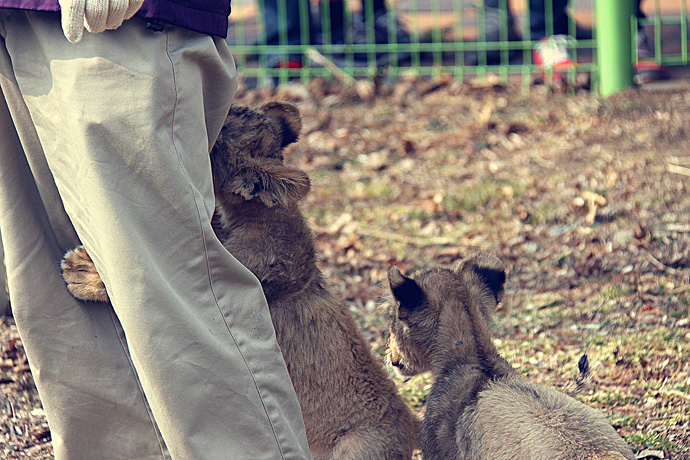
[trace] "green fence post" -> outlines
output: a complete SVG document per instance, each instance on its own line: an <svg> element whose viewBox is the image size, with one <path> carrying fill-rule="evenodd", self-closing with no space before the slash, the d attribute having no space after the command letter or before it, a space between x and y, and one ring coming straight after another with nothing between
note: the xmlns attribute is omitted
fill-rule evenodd
<svg viewBox="0 0 690 460"><path fill-rule="evenodd" d="M596 0L595 6L596 12L596 38L597 56L600 80L600 93L605 97L632 86L633 78L632 47L632 32L631 28L633 8L633 0Z"/></svg>

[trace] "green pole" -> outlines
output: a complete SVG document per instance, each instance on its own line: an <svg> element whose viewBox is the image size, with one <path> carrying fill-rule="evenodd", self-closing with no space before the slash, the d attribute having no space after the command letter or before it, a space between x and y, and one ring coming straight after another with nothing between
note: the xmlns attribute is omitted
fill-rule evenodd
<svg viewBox="0 0 690 460"><path fill-rule="evenodd" d="M596 0L595 6L596 12L596 43L601 95L605 97L632 86L633 78L632 47L632 32L631 28L633 9L633 0Z"/></svg>

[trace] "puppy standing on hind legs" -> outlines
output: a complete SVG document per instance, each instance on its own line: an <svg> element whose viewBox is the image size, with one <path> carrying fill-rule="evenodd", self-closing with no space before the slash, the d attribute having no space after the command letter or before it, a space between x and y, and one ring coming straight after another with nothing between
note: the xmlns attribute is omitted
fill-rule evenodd
<svg viewBox="0 0 690 460"><path fill-rule="evenodd" d="M275 332L303 413L310 450L316 460L409 460L418 442L418 423L408 406L397 393L393 381L374 356L343 301L334 295L317 266L312 234L297 204L309 192L310 182L305 172L283 165L283 148L297 140L302 124L297 108L287 103L269 102L256 109L234 105L211 153L211 160L216 198L216 211L213 221L214 231L227 249L260 280L268 303ZM85 249L78 249L66 254L63 264L63 274L72 293L85 300L107 300L107 292Z"/></svg>
<svg viewBox="0 0 690 460"><path fill-rule="evenodd" d="M549 387L528 382L516 373L494 346L489 329L490 320L503 293L505 274L501 261L489 254L477 253L460 262L455 269L437 269L417 272L407 277L394 266L389 271L389 281L395 301L390 310L391 318L388 357L406 376L431 371L434 378L421 431L421 443L425 460L632 460L636 458L631 449L615 431L601 412Z"/></svg>

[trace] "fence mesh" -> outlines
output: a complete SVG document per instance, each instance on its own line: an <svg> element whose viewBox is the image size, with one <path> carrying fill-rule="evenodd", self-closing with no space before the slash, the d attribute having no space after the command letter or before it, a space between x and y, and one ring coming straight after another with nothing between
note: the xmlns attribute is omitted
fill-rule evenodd
<svg viewBox="0 0 690 460"><path fill-rule="evenodd" d="M541 37L556 34L568 36L563 44L575 64L567 76L574 80L576 72L592 75L595 85L597 76L595 6L592 0L428 0L322 0L318 2L307 0L234 0L228 39L243 78L258 85L271 85L295 79L306 80L319 76L329 77L340 71L351 77L370 77L384 72L394 78L403 73L432 76L445 75L458 78L496 74L503 81L515 77L526 87L542 71L534 60L533 52ZM688 0L643 0L640 6L641 13L633 18L633 63L639 62L637 41L649 44L650 55L644 57L664 66L688 65Z"/></svg>

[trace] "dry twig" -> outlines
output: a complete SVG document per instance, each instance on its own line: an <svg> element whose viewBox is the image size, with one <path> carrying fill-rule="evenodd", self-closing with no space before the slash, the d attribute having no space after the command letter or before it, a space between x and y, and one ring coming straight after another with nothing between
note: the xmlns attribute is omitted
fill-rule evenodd
<svg viewBox="0 0 690 460"><path fill-rule="evenodd" d="M690 176L690 168L685 167L670 163L667 166L668 171L673 173L680 174L687 176Z"/></svg>

